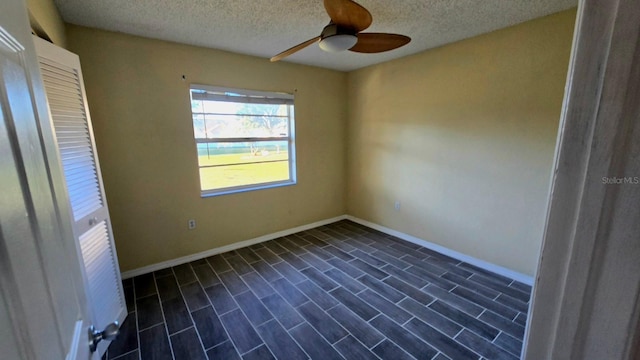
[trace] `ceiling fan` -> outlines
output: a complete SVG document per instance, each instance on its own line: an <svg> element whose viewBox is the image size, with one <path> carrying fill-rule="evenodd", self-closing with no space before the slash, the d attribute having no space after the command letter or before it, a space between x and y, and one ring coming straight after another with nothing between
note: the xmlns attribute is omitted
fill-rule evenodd
<svg viewBox="0 0 640 360"><path fill-rule="evenodd" d="M270 59L274 63L307 47L314 43L318 42L321 49L330 52L334 52L347 50L360 53L379 53L395 49L407 44L412 40L408 37L403 35L387 33L361 33L371 25L372 17L369 11L357 3L351 0L324 0L324 6L331 20L329 24L323 29L320 35L295 46L276 55Z"/></svg>

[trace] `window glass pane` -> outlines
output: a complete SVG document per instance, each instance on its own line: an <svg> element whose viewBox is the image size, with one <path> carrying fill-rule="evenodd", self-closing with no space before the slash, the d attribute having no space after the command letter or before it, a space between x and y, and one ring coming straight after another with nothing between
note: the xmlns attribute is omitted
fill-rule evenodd
<svg viewBox="0 0 640 360"><path fill-rule="evenodd" d="M233 102L215 101L206 101L202 101L202 108L199 112L214 114L226 114L233 115L237 114L239 109L245 105L242 103Z"/></svg>
<svg viewBox="0 0 640 360"><path fill-rule="evenodd" d="M196 138L227 138L250 137L287 137L289 133L289 111L290 105L260 104L226 102L218 101L192 101L192 107L194 126L194 133ZM201 124L204 116L205 122Z"/></svg>
<svg viewBox="0 0 640 360"><path fill-rule="evenodd" d="M261 104L251 103L229 102L221 101L201 100L192 102L197 103L203 104L197 110L192 106L192 112L200 112L214 114L242 115L251 114L274 115L287 116L286 105L276 104Z"/></svg>
<svg viewBox="0 0 640 360"><path fill-rule="evenodd" d="M287 160L282 161L251 163L232 165L226 165L200 168L201 190L209 190L240 186L273 182L289 180L289 165Z"/></svg>
<svg viewBox="0 0 640 360"><path fill-rule="evenodd" d="M204 131L200 134L205 138L211 139L216 138L236 138L259 137L263 138L282 137L286 137L289 135L288 126L288 118L262 115L221 115L205 114ZM194 115L194 127L196 127L196 122L201 121L195 117L204 115Z"/></svg>
<svg viewBox="0 0 640 360"><path fill-rule="evenodd" d="M199 167L238 164L265 162L285 161L289 159L288 141L255 141L257 142L237 143L227 143L223 142L205 143L198 144Z"/></svg>
<svg viewBox="0 0 640 360"><path fill-rule="evenodd" d="M226 117L229 117L229 115L222 116L220 115L204 115L205 119L205 138L214 138L225 132L231 133L235 130L231 128L236 124L233 122L227 121Z"/></svg>
<svg viewBox="0 0 640 360"><path fill-rule="evenodd" d="M193 100L191 101L192 109L192 113L202 113L203 111L203 106L202 101L198 100ZM193 90L192 91L193 93Z"/></svg>
<svg viewBox="0 0 640 360"><path fill-rule="evenodd" d="M197 148L198 156L199 160L202 156L207 157L209 155L208 148L208 144L204 143L197 143Z"/></svg>
<svg viewBox="0 0 640 360"><path fill-rule="evenodd" d="M199 138L205 138L206 136L205 126L204 115L200 114L193 114L193 119L194 135L196 139Z"/></svg>

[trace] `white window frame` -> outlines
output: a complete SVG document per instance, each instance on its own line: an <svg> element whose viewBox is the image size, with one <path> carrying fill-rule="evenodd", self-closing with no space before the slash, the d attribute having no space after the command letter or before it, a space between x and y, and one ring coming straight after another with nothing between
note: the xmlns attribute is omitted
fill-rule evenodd
<svg viewBox="0 0 640 360"><path fill-rule="evenodd" d="M290 105L290 112L288 118L288 137L272 137L268 138L258 137L216 138L197 138L193 135L197 159L198 155L198 143L233 143L279 141L287 141L289 156L288 162L289 174L289 179L278 181L235 186L217 189L203 190L200 175L201 166L198 164L198 174L201 192L201 197L209 197L263 189L294 185L297 183L296 168L295 127L295 114L294 95L289 93L273 92L251 90L196 84L191 84L189 91L190 100L210 100L243 103L272 104L283 104ZM192 90L207 91L201 98L194 98ZM205 113L193 113L191 108L191 125L193 129L193 114L207 114Z"/></svg>

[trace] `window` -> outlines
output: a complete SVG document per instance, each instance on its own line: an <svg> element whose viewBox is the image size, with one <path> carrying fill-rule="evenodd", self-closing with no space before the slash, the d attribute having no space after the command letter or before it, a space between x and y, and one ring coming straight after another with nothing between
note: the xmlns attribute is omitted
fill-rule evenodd
<svg viewBox="0 0 640 360"><path fill-rule="evenodd" d="M294 102L291 94L252 91L196 85L192 85L190 90L194 133L197 150L202 197L285 185L295 184Z"/></svg>

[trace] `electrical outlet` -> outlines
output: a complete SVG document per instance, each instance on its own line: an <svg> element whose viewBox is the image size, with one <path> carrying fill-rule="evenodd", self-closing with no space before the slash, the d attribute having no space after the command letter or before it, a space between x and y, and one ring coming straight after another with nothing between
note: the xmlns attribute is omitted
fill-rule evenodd
<svg viewBox="0 0 640 360"><path fill-rule="evenodd" d="M195 219L192 219L188 220L188 229L191 230L195 229L196 227L196 223Z"/></svg>
<svg viewBox="0 0 640 360"><path fill-rule="evenodd" d="M401 206L401 202L397 200L396 199L394 206L395 210L400 210Z"/></svg>

